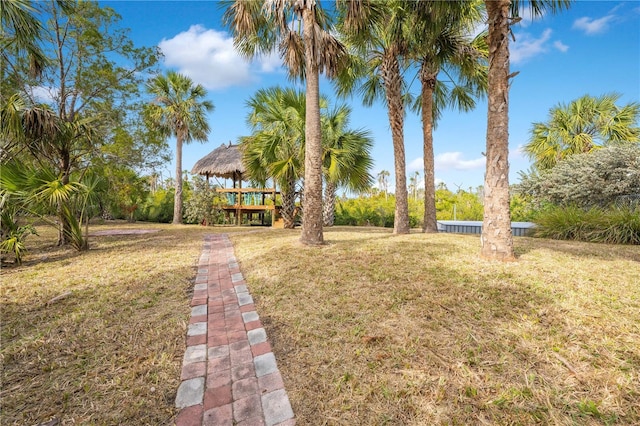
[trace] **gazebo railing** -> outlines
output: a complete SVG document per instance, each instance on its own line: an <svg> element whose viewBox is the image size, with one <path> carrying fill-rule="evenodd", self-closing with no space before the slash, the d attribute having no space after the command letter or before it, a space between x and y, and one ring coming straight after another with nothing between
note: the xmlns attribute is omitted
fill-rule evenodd
<svg viewBox="0 0 640 426"><path fill-rule="evenodd" d="M268 211L272 211L272 225L276 215L279 213L280 206L276 204L276 197L279 192L274 188L216 188L217 192L225 195L227 201L227 205L222 207L226 212L234 212L236 219L236 223L240 224L241 218L244 213L250 218L255 213L262 214Z"/></svg>

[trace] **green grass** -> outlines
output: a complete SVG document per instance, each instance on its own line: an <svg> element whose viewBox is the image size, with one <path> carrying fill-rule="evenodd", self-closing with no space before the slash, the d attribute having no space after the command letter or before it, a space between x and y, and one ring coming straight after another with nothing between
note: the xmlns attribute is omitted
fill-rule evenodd
<svg viewBox="0 0 640 426"><path fill-rule="evenodd" d="M56 235L39 228L40 237L30 237L23 266L2 269L2 413L1 424L38 424L55 417L63 424L172 424L189 312L190 295L205 232L232 232L235 252L269 336L299 425L556 424L563 425L640 424L640 295L640 247L515 238L518 262L494 263L479 259L479 237L447 234L393 236L388 229L336 227L325 231L326 246L308 248L298 243L299 231L139 224L133 228L157 228L158 233L93 237L90 252L80 254L52 247Z"/></svg>

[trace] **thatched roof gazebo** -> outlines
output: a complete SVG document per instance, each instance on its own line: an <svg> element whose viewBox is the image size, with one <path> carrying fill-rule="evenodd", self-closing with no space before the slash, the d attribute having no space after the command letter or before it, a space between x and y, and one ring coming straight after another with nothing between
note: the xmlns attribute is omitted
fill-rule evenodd
<svg viewBox="0 0 640 426"><path fill-rule="evenodd" d="M246 170L242 162L242 155L238 145L228 144L223 144L196 162L190 173L206 176L207 180L212 176L233 180L233 187L236 188L236 180L241 188L242 177Z"/></svg>

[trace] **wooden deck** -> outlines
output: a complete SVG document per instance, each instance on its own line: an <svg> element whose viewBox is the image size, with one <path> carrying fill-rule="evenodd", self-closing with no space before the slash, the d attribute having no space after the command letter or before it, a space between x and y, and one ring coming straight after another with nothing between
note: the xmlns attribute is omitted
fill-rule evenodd
<svg viewBox="0 0 640 426"><path fill-rule="evenodd" d="M228 216L233 213L236 225L240 225L244 214L249 221L253 220L253 216L257 214L264 225L264 217L266 212L271 212L271 226L274 226L281 206L276 205L276 197L279 192L274 188L217 188L216 192L226 195L227 204L222 206L222 208Z"/></svg>

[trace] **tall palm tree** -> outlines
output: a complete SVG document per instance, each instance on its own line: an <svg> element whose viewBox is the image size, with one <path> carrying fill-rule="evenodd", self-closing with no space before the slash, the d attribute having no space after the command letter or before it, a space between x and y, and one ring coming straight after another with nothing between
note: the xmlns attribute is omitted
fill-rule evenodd
<svg viewBox="0 0 640 426"><path fill-rule="evenodd" d="M405 234L410 232L409 220L405 149L404 144L404 81L402 75L403 64L402 59L408 52L408 44L409 34L414 30L409 26L410 11L405 2L398 0L391 0L378 4L374 23L356 30L343 23L340 28L346 44L351 50L350 66L340 75L336 82L338 94L347 95L357 90L363 95L363 105L370 106L376 99L385 99L391 131L394 154L395 192L394 234Z"/></svg>
<svg viewBox="0 0 640 426"><path fill-rule="evenodd" d="M336 191L339 186L344 186L355 192L367 191L373 183L373 178L370 173L373 162L370 153L373 143L370 133L364 130L353 130L348 128L351 109L345 105L341 105L334 108L322 116L323 140L323 166L325 182L323 220L323 226L333 226L335 215L335 207Z"/></svg>
<svg viewBox="0 0 640 426"><path fill-rule="evenodd" d="M510 215L508 148L509 137L508 132L509 83L510 77L509 48L510 27L517 19L519 10L523 5L522 0L485 0L488 23L489 68L488 73L488 103L486 149L486 170L484 184L484 213L481 240L481 257L502 260L511 260L515 258ZM548 10L553 12L569 6L571 0L530 0L528 5L532 15L539 16Z"/></svg>
<svg viewBox="0 0 640 426"><path fill-rule="evenodd" d="M189 77L171 71L165 76L159 75L150 80L147 84L147 91L155 97L149 107L149 117L166 137L176 136L176 169L173 224L182 224L182 145L193 140L206 141L210 129L207 120L206 113L214 109L212 102L204 99L208 93L201 84L195 85Z"/></svg>
<svg viewBox="0 0 640 426"><path fill-rule="evenodd" d="M538 169L548 169L554 167L557 162L573 154L590 152L601 147L616 143L636 143L640 141L640 128L637 123L640 116L640 103L631 103L621 107L615 105L621 95L613 93L597 97L586 95L573 101L567 105L560 104L550 110L549 119L546 123L534 123L529 141L524 147L524 151Z"/></svg>
<svg viewBox="0 0 640 426"><path fill-rule="evenodd" d="M423 127L423 154L425 185L423 232L438 232L436 218L433 132L444 108L453 107L463 111L469 111L476 107L475 99L483 95L486 90L486 58L488 54L483 33L472 40L469 35L482 18L483 3L479 1L470 2L417 2L415 9L415 38L411 47L411 56L419 66L418 77L421 83L421 92L414 107L421 112Z"/></svg>
<svg viewBox="0 0 640 426"><path fill-rule="evenodd" d="M378 174L377 176L377 180L381 191L384 191L385 195L385 200L389 199L388 198L388 178L390 175L389 171L385 170L381 170Z"/></svg>
<svg viewBox="0 0 640 426"><path fill-rule="evenodd" d="M269 53L278 48L291 76L305 79L306 86L305 162L303 227L300 242L309 245L318 245L323 243L322 215L322 145L320 111L319 75L324 72L331 78L340 67L345 50L339 41L332 35L329 16L321 9L321 3L315 0L274 0L254 1L236 0L228 4L223 20L230 26L236 47L246 56L251 58L258 54Z"/></svg>
<svg viewBox="0 0 640 426"><path fill-rule="evenodd" d="M273 88L260 90L246 103L250 110L247 120L253 131L253 135L240 138L240 145L249 178L263 185L271 178L279 186L282 200L281 214L284 222L284 228L294 228L296 189L296 184L303 176L305 133L305 122L306 102L304 93L291 89Z"/></svg>

